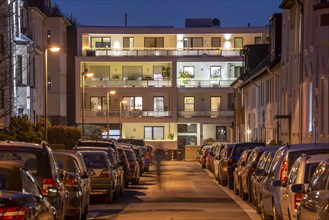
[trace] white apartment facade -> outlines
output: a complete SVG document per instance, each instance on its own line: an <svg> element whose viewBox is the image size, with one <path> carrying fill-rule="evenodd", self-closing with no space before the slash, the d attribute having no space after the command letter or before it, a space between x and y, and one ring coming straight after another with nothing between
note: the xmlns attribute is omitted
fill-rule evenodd
<svg viewBox="0 0 329 220"><path fill-rule="evenodd" d="M78 125L83 123L83 113L85 111L84 124L90 124L101 125L104 129L103 138L107 138L108 125L110 137L143 138L147 140L160 141L173 139L170 147L175 148L190 144L202 144L205 139L211 139L222 142L232 141L233 109L234 105L233 91L229 86L242 72L242 59L240 55L240 49L246 44L267 43L268 28L262 27L221 28L217 27L198 28L148 27L78 27L77 34L78 49L76 58L75 87L76 94L75 113L75 120ZM89 78L85 77L83 84L82 75L87 72L92 72L93 76ZM114 95L108 94L112 90L116 90ZM84 87L85 93L82 100L82 91ZM106 102L109 95L109 103Z"/></svg>

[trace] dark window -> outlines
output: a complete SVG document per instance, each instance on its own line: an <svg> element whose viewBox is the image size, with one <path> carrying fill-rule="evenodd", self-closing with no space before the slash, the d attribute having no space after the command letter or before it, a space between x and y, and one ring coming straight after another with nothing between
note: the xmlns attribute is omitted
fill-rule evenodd
<svg viewBox="0 0 329 220"><path fill-rule="evenodd" d="M4 54L5 48L4 42L4 38L3 34L0 34L0 53L3 54Z"/></svg>
<svg viewBox="0 0 329 220"><path fill-rule="evenodd" d="M111 38L109 37L91 37L91 48L110 48L111 46Z"/></svg>
<svg viewBox="0 0 329 220"><path fill-rule="evenodd" d="M211 47L221 47L221 38L219 37L212 37L211 40Z"/></svg>
<svg viewBox="0 0 329 220"><path fill-rule="evenodd" d="M196 37L194 38L184 38L184 48L202 47L203 47L203 38L201 37Z"/></svg>
<svg viewBox="0 0 329 220"><path fill-rule="evenodd" d="M4 90L2 89L0 89L0 108L2 108L3 110L4 106L4 101L5 103L4 98Z"/></svg>
<svg viewBox="0 0 329 220"><path fill-rule="evenodd" d="M17 57L16 68L16 75L17 85L22 85L23 83L23 69L22 64L23 66L22 59L22 55L18 55Z"/></svg>
<svg viewBox="0 0 329 220"><path fill-rule="evenodd" d="M322 26L329 26L329 14L322 14L321 17L321 23L320 21L321 25Z"/></svg>
<svg viewBox="0 0 329 220"><path fill-rule="evenodd" d="M164 38L162 37L145 37L144 40L144 47L147 48L163 48L164 46Z"/></svg>
<svg viewBox="0 0 329 220"><path fill-rule="evenodd" d="M123 40L123 47L124 49L133 48L134 46L134 38L132 37L124 37Z"/></svg>
<svg viewBox="0 0 329 220"><path fill-rule="evenodd" d="M164 139L164 127L162 126L145 126L144 129L144 138L147 139Z"/></svg>
<svg viewBox="0 0 329 220"><path fill-rule="evenodd" d="M261 37L255 37L255 44L261 44L262 42L261 41Z"/></svg>
<svg viewBox="0 0 329 220"><path fill-rule="evenodd" d="M234 40L234 48L237 49L243 48L243 38L241 37L235 37Z"/></svg>

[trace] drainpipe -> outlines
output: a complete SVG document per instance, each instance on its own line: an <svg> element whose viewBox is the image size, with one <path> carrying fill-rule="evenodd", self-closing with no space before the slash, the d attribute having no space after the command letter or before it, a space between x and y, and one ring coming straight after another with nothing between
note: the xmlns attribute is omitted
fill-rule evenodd
<svg viewBox="0 0 329 220"><path fill-rule="evenodd" d="M260 111L261 103L261 98L260 93L261 95L260 86L254 82L252 81L254 80L250 80L251 84L252 84L258 88L258 123L259 129L258 134L262 133L261 132L261 128L260 124L261 125L260 121L261 117ZM261 135L258 136L261 137Z"/></svg>
<svg viewBox="0 0 329 220"><path fill-rule="evenodd" d="M304 37L304 23L303 8L303 4L297 0L295 0L295 2L297 6L300 13L300 19L301 27L300 25L301 31L300 29L301 36L300 49L299 54L300 52L300 63L299 82L299 87L300 93L299 97L300 109L299 122L300 120L299 133L299 143L302 143L303 141L302 135L303 129L302 130L303 110L303 96L302 98L303 90L303 55Z"/></svg>
<svg viewBox="0 0 329 220"><path fill-rule="evenodd" d="M279 74L274 74L269 68L268 66L267 68L267 72L271 75L276 78L276 91L277 95L276 93L277 105L277 115L281 114L280 113L280 109L281 99L279 99L279 93L280 95L279 90L280 92L279 83ZM279 137L280 132L279 125L280 127L279 120L277 120L277 128L276 139L276 143L280 142L279 141L280 135Z"/></svg>

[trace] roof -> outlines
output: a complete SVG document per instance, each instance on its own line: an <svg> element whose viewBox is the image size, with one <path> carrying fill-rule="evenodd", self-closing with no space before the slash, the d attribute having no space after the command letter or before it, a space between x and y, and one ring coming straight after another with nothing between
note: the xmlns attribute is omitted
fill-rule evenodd
<svg viewBox="0 0 329 220"><path fill-rule="evenodd" d="M0 141L0 147L6 147L11 148L9 147L15 148L19 147L34 148L42 149L42 145L33 143L22 142L14 141Z"/></svg>

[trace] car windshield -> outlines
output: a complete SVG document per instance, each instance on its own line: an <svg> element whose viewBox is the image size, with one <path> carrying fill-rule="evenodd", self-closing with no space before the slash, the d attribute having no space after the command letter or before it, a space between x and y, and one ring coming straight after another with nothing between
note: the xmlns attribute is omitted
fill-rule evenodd
<svg viewBox="0 0 329 220"><path fill-rule="evenodd" d="M133 156L133 152L129 150L125 150L126 155L129 161L130 160L135 160L135 157Z"/></svg>
<svg viewBox="0 0 329 220"><path fill-rule="evenodd" d="M68 172L77 173L76 167L75 166L74 161L72 157L68 155L60 154L55 153L55 159L57 163L59 168L68 171Z"/></svg>
<svg viewBox="0 0 329 220"><path fill-rule="evenodd" d="M309 183L316 169L319 164L320 163L309 163L311 164L307 164L305 170L304 179L304 183Z"/></svg>
<svg viewBox="0 0 329 220"><path fill-rule="evenodd" d="M9 169L0 167L0 190L9 190L18 191L22 191L21 180L20 178L17 178L17 173Z"/></svg>

